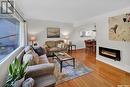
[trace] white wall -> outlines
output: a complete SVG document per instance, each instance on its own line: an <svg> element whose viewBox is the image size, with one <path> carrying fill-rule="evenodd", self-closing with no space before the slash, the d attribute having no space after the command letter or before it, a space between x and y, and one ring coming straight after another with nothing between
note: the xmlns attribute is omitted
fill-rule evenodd
<svg viewBox="0 0 130 87"><path fill-rule="evenodd" d="M86 47L84 45L84 40L88 39L92 39L96 38L94 36L92 37L80 37L80 32L82 31L93 30L95 29L94 25L96 24L87 25L83 25L78 27L73 27L73 24L68 23L56 22L51 21L35 20L28 20L28 30L30 34L36 35L38 44L41 45L43 45L45 41L49 40L53 40L64 39L64 36L62 35L69 35L69 39L71 40L73 44L76 44L78 49ZM59 27L60 29L61 34L61 38L47 38L47 27Z"/></svg>
<svg viewBox="0 0 130 87"><path fill-rule="evenodd" d="M80 37L80 32L82 31L95 30L95 23L91 23L93 24L87 24L79 26L74 28L73 34L71 34L71 38L70 39L72 42L72 44L76 44L78 50L79 49L85 48L85 45L84 40L93 39L95 39L95 35L88 37Z"/></svg>
<svg viewBox="0 0 130 87"><path fill-rule="evenodd" d="M119 15L127 13L130 13L130 6L129 8L125 8L120 10L114 11L103 15L97 16L88 20L82 21L83 22L78 24L87 24L96 23L97 37L96 36L97 44L97 53L96 57L98 61L99 60L109 64L125 71L130 72L130 42L114 41L109 40L109 32L108 17ZM121 51L121 61L115 61L111 59L101 56L98 53L98 47L100 46L110 48L116 49Z"/></svg>
<svg viewBox="0 0 130 87"><path fill-rule="evenodd" d="M45 21L41 20L43 21L39 20L28 20L28 29L29 33L37 36L37 41L39 45L43 45L45 41L49 40L53 40L62 39L64 38L63 35L70 35L71 32L72 34L73 28L73 24L67 23L57 22L49 21ZM61 35L60 33L61 37L59 38L47 38L47 27L56 27L60 28L60 31Z"/></svg>

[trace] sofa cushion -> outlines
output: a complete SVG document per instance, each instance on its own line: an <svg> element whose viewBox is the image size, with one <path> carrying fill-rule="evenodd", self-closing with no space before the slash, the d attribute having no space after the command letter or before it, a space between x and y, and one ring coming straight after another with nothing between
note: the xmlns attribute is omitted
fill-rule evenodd
<svg viewBox="0 0 130 87"><path fill-rule="evenodd" d="M32 52L34 64L39 64L39 60L40 58L37 53L35 53L34 51Z"/></svg>
<svg viewBox="0 0 130 87"><path fill-rule="evenodd" d="M46 55L46 54L42 55L41 55L39 59L39 64L48 63L49 63L48 59Z"/></svg>
<svg viewBox="0 0 130 87"><path fill-rule="evenodd" d="M56 42L54 41L47 41L46 44L49 48L56 47Z"/></svg>
<svg viewBox="0 0 130 87"><path fill-rule="evenodd" d="M49 51L51 52L60 51L61 48L57 47L52 47L54 48L50 48Z"/></svg>

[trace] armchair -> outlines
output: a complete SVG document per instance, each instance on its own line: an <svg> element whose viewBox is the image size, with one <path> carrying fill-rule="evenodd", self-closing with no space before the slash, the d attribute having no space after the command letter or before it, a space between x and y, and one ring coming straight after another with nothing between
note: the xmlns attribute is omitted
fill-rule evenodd
<svg viewBox="0 0 130 87"><path fill-rule="evenodd" d="M22 61L24 62L27 62L28 61L30 65L27 67L26 71L27 73L25 77L27 80L27 78L31 78L34 79L34 87L54 87L56 83L56 79L54 75L54 69L55 67L53 63L50 63L46 55L47 54L40 55L36 54L34 50L33 49L28 47L28 48L25 49L25 55L24 53L23 57ZM34 62L35 61L37 62Z"/></svg>
<svg viewBox="0 0 130 87"><path fill-rule="evenodd" d="M30 66L28 67L27 72L27 76L26 74L27 77L25 78L30 78L30 77L34 79L35 83L34 87L54 87L56 82L56 81L55 77L53 73L54 73L54 64L50 63L45 63L47 64L41 64Z"/></svg>

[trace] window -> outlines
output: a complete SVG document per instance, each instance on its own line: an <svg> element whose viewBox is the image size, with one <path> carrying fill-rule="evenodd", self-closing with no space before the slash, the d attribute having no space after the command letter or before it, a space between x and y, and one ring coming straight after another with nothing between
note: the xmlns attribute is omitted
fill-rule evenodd
<svg viewBox="0 0 130 87"><path fill-rule="evenodd" d="M0 61L13 51L19 46L19 34L20 28L19 30L20 26L20 22L15 18L11 18L13 17L9 18L0 18Z"/></svg>
<svg viewBox="0 0 130 87"><path fill-rule="evenodd" d="M86 31L81 31L80 33L80 37L89 37L96 36L96 34L95 30L90 30Z"/></svg>

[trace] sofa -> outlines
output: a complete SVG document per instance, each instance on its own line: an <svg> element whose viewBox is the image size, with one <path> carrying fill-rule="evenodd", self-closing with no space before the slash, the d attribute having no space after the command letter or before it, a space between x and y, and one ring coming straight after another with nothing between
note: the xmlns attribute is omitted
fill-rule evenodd
<svg viewBox="0 0 130 87"><path fill-rule="evenodd" d="M34 86L31 87L54 87L55 87L56 81L56 79L54 75L54 68L55 68L53 63L49 63L48 59L46 55L47 54L41 55L40 56L36 53L35 52L30 46L26 46L28 47L25 47L25 49L23 49L17 57L21 62L22 63L29 62L29 66L28 66L26 71L27 73L25 77L26 79L31 78L34 80ZM23 86L25 87L29 87L31 86Z"/></svg>
<svg viewBox="0 0 130 87"><path fill-rule="evenodd" d="M53 53L56 52L64 52L68 50L68 45L63 41L65 40L58 40L56 41L46 41L44 47L46 50L47 56L53 56Z"/></svg>

